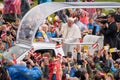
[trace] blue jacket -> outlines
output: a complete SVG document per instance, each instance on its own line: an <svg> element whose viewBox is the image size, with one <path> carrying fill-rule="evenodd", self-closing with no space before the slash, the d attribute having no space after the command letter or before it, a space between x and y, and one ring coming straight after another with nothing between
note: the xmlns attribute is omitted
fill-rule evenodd
<svg viewBox="0 0 120 80"><path fill-rule="evenodd" d="M36 36L35 34L36 39L38 37L43 37L43 35L41 31L37 31ZM52 36L51 32L46 32L46 34L48 38L52 37Z"/></svg>
<svg viewBox="0 0 120 80"><path fill-rule="evenodd" d="M70 71L70 77L74 77L75 75L76 69L72 67Z"/></svg>
<svg viewBox="0 0 120 80"><path fill-rule="evenodd" d="M39 2L40 4L48 2L51 2L51 0L39 0Z"/></svg>
<svg viewBox="0 0 120 80"><path fill-rule="evenodd" d="M51 33L52 37L52 38L56 38L57 36L57 32L55 31Z"/></svg>
<svg viewBox="0 0 120 80"><path fill-rule="evenodd" d="M112 72L116 73L117 71L116 67L115 69L113 62L112 64L111 69Z"/></svg>
<svg viewBox="0 0 120 80"><path fill-rule="evenodd" d="M92 29L93 30L94 29L94 25L89 23L88 25L88 29ZM100 28L100 26L96 24L96 33L99 32Z"/></svg>
<svg viewBox="0 0 120 80"><path fill-rule="evenodd" d="M7 69L11 78L11 80L38 80L38 78L40 78L42 74L42 73L38 67L33 67L32 69L28 69L26 66L18 65L14 65L12 66L8 66Z"/></svg>

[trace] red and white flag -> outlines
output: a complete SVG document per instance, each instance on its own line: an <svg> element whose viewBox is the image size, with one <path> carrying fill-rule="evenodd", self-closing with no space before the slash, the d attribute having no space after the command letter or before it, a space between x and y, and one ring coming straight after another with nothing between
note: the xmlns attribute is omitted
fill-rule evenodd
<svg viewBox="0 0 120 80"><path fill-rule="evenodd" d="M63 57L62 56L59 52L56 57L59 58Z"/></svg>
<svg viewBox="0 0 120 80"><path fill-rule="evenodd" d="M41 55L40 53L35 53L35 51L33 55L35 59L37 59L42 56Z"/></svg>
<svg viewBox="0 0 120 80"><path fill-rule="evenodd" d="M67 63L69 61L67 59L63 57L62 59L62 63L63 62Z"/></svg>
<svg viewBox="0 0 120 80"><path fill-rule="evenodd" d="M4 37L6 34L6 32L5 32L1 34L1 38L5 38Z"/></svg>
<svg viewBox="0 0 120 80"><path fill-rule="evenodd" d="M34 52L34 48L32 47L29 51L28 53L31 54L35 53Z"/></svg>
<svg viewBox="0 0 120 80"><path fill-rule="evenodd" d="M63 45L59 44L55 46L57 47L55 48L58 48L63 47L61 46Z"/></svg>
<svg viewBox="0 0 120 80"><path fill-rule="evenodd" d="M98 46L98 42L97 42L93 44L92 47L93 49L97 47Z"/></svg>
<svg viewBox="0 0 120 80"><path fill-rule="evenodd" d="M103 47L100 51L100 53L105 53L103 52L105 51Z"/></svg>

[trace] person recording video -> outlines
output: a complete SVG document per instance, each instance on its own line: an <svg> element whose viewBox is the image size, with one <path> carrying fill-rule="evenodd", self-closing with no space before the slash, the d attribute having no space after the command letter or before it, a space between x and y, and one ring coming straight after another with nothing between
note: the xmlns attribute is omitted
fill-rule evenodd
<svg viewBox="0 0 120 80"><path fill-rule="evenodd" d="M117 26L115 20L114 13L109 13L106 20L105 18L101 19L100 24L101 28L100 32L104 35L104 46L107 45L111 46L109 47L111 48L115 48L116 46L116 36L115 36L117 32Z"/></svg>
<svg viewBox="0 0 120 80"><path fill-rule="evenodd" d="M115 20L115 14L114 13L110 13L105 17L107 18L103 18L100 22L100 24L104 25L101 27L100 33L102 33L104 37L104 46L110 45L109 46L109 48L116 48L117 43L116 39L117 27ZM116 60L118 55L117 55L115 51L112 55L113 60Z"/></svg>

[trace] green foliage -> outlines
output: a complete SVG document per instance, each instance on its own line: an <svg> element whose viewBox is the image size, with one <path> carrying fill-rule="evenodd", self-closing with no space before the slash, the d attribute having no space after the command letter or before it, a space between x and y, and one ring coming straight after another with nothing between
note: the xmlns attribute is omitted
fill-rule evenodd
<svg viewBox="0 0 120 80"><path fill-rule="evenodd" d="M1 3L3 0L0 0Z"/></svg>

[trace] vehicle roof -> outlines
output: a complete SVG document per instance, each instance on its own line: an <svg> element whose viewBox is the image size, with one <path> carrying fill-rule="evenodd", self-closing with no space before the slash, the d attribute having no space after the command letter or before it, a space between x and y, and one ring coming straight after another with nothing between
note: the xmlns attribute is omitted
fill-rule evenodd
<svg viewBox="0 0 120 80"><path fill-rule="evenodd" d="M38 5L30 10L23 18L20 23L17 34L17 42L21 44L31 45L29 46L31 46L34 40L35 35L39 27L45 20L48 16L57 11L69 8L118 8L120 7L120 3L118 2L47 2L49 3L45 3ZM25 29L29 28L28 25L31 26L31 31L29 32L33 33L29 35L29 38L27 34L24 34L24 36L20 35L27 32L26 31Z"/></svg>

